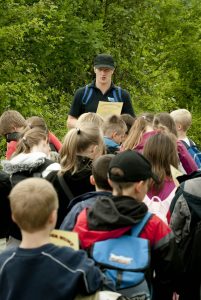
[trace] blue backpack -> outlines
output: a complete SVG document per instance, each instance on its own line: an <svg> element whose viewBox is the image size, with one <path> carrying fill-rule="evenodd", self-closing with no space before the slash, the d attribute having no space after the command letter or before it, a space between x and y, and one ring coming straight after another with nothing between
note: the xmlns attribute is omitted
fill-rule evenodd
<svg viewBox="0 0 201 300"><path fill-rule="evenodd" d="M141 238L139 236L144 227L152 215L151 213L147 212L143 219L131 229L131 235L124 235L118 238L95 242L91 250L91 256L108 278L112 280L118 292L127 297L132 297L132 299L145 300L151 299L150 285L147 284L146 274L150 272L150 251L149 240Z"/></svg>
<svg viewBox="0 0 201 300"><path fill-rule="evenodd" d="M182 143L184 144L192 158L193 158L199 170L200 168L201 170L201 151L197 148L196 144L193 143L192 140L191 141L189 138L190 146L184 141L182 139Z"/></svg>
<svg viewBox="0 0 201 300"><path fill-rule="evenodd" d="M113 98L109 97L108 98L110 102L121 102L122 100L122 91L121 87L117 87L119 86L115 87L115 89L113 89ZM82 104L86 105L90 99L92 95L93 91L93 88L88 85L86 85L85 88L84 93L82 99Z"/></svg>

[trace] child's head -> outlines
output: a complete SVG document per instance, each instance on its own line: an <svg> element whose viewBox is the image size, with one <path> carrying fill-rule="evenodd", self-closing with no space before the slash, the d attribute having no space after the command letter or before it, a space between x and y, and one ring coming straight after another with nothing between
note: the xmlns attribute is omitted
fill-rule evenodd
<svg viewBox="0 0 201 300"><path fill-rule="evenodd" d="M83 124L82 128L74 128L69 131L66 135L64 139L63 145L61 149L60 154L61 173L64 173L68 171L72 173L76 173L79 169L79 163L78 156L82 156L87 157L93 160L94 159L105 153L105 148L101 131L99 128L93 125L86 124L85 127Z"/></svg>
<svg viewBox="0 0 201 300"><path fill-rule="evenodd" d="M30 178L22 181L15 185L12 190L9 196L12 215L13 219L22 231L33 233L47 228L51 230L54 228L56 221L56 212L58 208L58 201L57 194L52 185L47 180L40 178ZM55 217L51 223L50 217L53 212Z"/></svg>
<svg viewBox="0 0 201 300"><path fill-rule="evenodd" d="M28 117L30 118L26 119L27 127L28 125L31 129L36 127L42 129L40 130L45 130L43 131L48 132L48 128L46 123L44 119L41 117L35 116L31 116L33 117Z"/></svg>
<svg viewBox="0 0 201 300"><path fill-rule="evenodd" d="M153 114L151 113L144 113L135 119L135 121L131 128L128 136L123 144L124 145L124 149L134 149L140 142L143 134L151 129L152 129Z"/></svg>
<svg viewBox="0 0 201 300"><path fill-rule="evenodd" d="M152 165L152 169L154 173L158 176L160 184L154 185L154 189L159 192L163 187L165 178L170 177L171 179L171 174L170 165L175 166L173 167L178 168L179 161L178 157L176 139L175 135L168 133L162 132L164 133L158 133L155 135L150 137L147 141L144 147L143 151L143 155L149 160Z"/></svg>
<svg viewBox="0 0 201 300"><path fill-rule="evenodd" d="M20 153L25 153L36 152L42 152L46 154L47 155L49 155L50 150L48 141L48 137L47 133L39 128L36 127L36 128L26 130L23 135L20 139L17 145L17 148L14 154L15 156Z"/></svg>
<svg viewBox="0 0 201 300"><path fill-rule="evenodd" d="M137 201L142 201L147 192L149 187L149 183L151 178L158 183L158 178L152 171L152 167L149 161L141 154L135 151L131 150L127 150L120 153L115 156L111 161L109 167L109 173L108 171L110 181L113 188L113 194L119 196L124 195L133 196Z"/></svg>
<svg viewBox="0 0 201 300"><path fill-rule="evenodd" d="M13 110L7 110L1 115L0 120L0 135L6 136L7 134L15 132L18 132L22 130L26 127L26 121L22 115L17 111Z"/></svg>
<svg viewBox="0 0 201 300"><path fill-rule="evenodd" d="M170 114L166 112L161 112L163 113L159 113L154 116L153 125L154 129L160 129L160 127L166 127L168 130L170 132L176 136L177 138L177 134L176 125L173 119L170 115Z"/></svg>
<svg viewBox="0 0 201 300"><path fill-rule="evenodd" d="M120 118L126 123L127 129L125 136L126 135L127 137L132 126L133 125L136 118L132 116L129 114L124 114L120 115Z"/></svg>
<svg viewBox="0 0 201 300"><path fill-rule="evenodd" d="M92 174L94 182L94 183L99 190L103 190L110 191L112 190L111 186L109 185L108 178L108 173L109 165L111 161L114 156L113 154L105 154L95 159L92 164Z"/></svg>
<svg viewBox="0 0 201 300"><path fill-rule="evenodd" d="M111 115L113 116L109 116L104 122L103 127L103 135L113 140L118 144L121 144L124 139L125 134L127 130L127 128L126 124L121 117L116 115Z"/></svg>
<svg viewBox="0 0 201 300"><path fill-rule="evenodd" d="M190 127L192 123L192 116L190 112L186 109L178 109L171 112L170 115L172 117L176 124L177 131L180 130L187 132L187 131Z"/></svg>
<svg viewBox="0 0 201 300"><path fill-rule="evenodd" d="M100 128L102 128L104 120L103 119L99 114L92 112L86 112L88 113L83 113L78 119L76 125L76 127L80 128L81 126L86 124L89 123Z"/></svg>

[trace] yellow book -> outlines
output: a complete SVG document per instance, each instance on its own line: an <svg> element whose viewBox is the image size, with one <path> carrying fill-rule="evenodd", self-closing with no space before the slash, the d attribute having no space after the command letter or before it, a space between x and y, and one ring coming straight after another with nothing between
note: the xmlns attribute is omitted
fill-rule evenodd
<svg viewBox="0 0 201 300"><path fill-rule="evenodd" d="M65 246L73 248L75 250L79 250L79 243L78 234L75 232L60 230L56 230L55 228L50 234L51 243L52 243L58 246Z"/></svg>

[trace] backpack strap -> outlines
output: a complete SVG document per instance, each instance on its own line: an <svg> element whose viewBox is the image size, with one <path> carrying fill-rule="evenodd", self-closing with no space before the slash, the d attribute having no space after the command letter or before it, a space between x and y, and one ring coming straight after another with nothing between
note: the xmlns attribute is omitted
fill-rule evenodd
<svg viewBox="0 0 201 300"><path fill-rule="evenodd" d="M57 177L60 184L65 194L68 198L70 200L72 200L74 197L69 187L63 177L63 176L58 175Z"/></svg>
<svg viewBox="0 0 201 300"><path fill-rule="evenodd" d="M82 104L86 105L90 99L93 91L93 88L91 87L88 86L90 85L86 85L85 87L84 94L82 98Z"/></svg>
<svg viewBox="0 0 201 300"><path fill-rule="evenodd" d="M143 218L142 220L132 227L131 232L132 236L136 236L135 237L139 236L139 235L150 218L151 218L152 214L153 213L147 212Z"/></svg>
<svg viewBox="0 0 201 300"><path fill-rule="evenodd" d="M113 94L114 102L122 102L122 91L121 87L117 86L113 89Z"/></svg>

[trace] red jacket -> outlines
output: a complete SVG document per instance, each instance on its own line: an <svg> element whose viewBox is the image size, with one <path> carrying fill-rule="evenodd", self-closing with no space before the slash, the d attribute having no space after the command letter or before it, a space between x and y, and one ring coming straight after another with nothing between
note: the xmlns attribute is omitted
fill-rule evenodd
<svg viewBox="0 0 201 300"><path fill-rule="evenodd" d="M97 231L89 230L87 223L87 209L85 209L78 215L77 222L73 230L79 234L80 243L82 248L85 249L91 247L95 242L112 238L116 238L121 236L129 230L132 226L129 226L109 231ZM147 223L144 228L140 235L140 237L144 238L149 240L151 247L155 247L159 241L166 237L167 240L172 236L171 229L154 214Z"/></svg>

